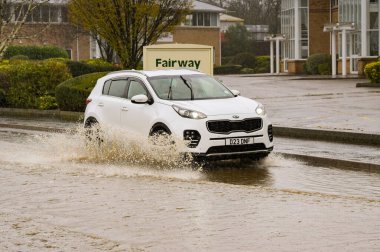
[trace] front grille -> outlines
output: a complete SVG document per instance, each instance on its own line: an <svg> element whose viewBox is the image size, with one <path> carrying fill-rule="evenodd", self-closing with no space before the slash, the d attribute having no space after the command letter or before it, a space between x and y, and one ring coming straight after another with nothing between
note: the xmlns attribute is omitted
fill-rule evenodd
<svg viewBox="0 0 380 252"><path fill-rule="evenodd" d="M271 143L273 140L273 129L272 125L269 125L268 128L268 136Z"/></svg>
<svg viewBox="0 0 380 252"><path fill-rule="evenodd" d="M262 119L260 118L250 118L239 121L222 120L214 121L208 121L207 123L207 127L209 131L209 132L221 134L228 134L232 132L247 132L247 133L256 131L261 129L262 127Z"/></svg>
<svg viewBox="0 0 380 252"><path fill-rule="evenodd" d="M227 153L246 152L252 151L263 150L267 150L264 143L258 143L257 144L243 145L232 145L218 146L214 146L209 148L206 154L210 154Z"/></svg>

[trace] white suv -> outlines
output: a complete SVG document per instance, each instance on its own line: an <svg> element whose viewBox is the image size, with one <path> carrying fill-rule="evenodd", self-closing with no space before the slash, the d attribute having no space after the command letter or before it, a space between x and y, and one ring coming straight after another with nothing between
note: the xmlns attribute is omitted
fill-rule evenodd
<svg viewBox="0 0 380 252"><path fill-rule="evenodd" d="M136 132L147 137L157 134L170 134L188 141L188 151L198 157L222 159L224 158L249 157L256 159L267 156L273 149L273 141L272 126L263 106L254 100L239 96L239 91L230 90L212 77L196 71L184 70L132 71L125 71L113 72L99 79L87 100L84 123L87 128L95 124L121 127L131 132Z"/></svg>

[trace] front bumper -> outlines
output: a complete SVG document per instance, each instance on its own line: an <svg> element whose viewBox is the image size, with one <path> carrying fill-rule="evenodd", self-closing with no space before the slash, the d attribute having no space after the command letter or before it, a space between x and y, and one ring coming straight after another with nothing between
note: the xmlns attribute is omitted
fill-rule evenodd
<svg viewBox="0 0 380 252"><path fill-rule="evenodd" d="M231 115L221 115L217 116L210 116L205 119L199 120L183 118L179 118L171 123L171 130L173 134L182 139L185 130L197 130L201 136L199 143L195 148L187 148L186 152L193 154L194 156L207 157L216 157L258 155L266 155L273 150L273 138L270 137L268 133L268 128L271 124L270 120L266 116L262 117L262 125L261 129L251 132L233 132L226 134L212 133L207 128L207 121L228 120L233 121ZM253 144L243 145L227 145L227 140L231 138L246 138L251 136L253 139ZM241 114L236 121L240 121L249 118L259 117L255 114Z"/></svg>

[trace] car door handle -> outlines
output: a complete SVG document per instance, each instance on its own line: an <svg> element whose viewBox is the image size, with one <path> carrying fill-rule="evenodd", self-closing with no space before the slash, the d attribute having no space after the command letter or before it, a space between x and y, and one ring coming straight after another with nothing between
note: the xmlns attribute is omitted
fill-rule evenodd
<svg viewBox="0 0 380 252"><path fill-rule="evenodd" d="M128 108L126 107L122 107L121 110L124 111L128 111Z"/></svg>
<svg viewBox="0 0 380 252"><path fill-rule="evenodd" d="M104 105L104 103L99 103L98 105L99 107L103 107Z"/></svg>

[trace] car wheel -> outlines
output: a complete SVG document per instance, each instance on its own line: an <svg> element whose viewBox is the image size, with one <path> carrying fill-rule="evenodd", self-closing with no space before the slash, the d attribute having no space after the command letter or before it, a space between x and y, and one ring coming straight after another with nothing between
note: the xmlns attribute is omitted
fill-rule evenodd
<svg viewBox="0 0 380 252"><path fill-rule="evenodd" d="M85 134L86 138L89 142L93 142L96 141L100 144L103 141L101 137L101 129L99 124L97 120L92 118L92 119L87 120L85 124Z"/></svg>
<svg viewBox="0 0 380 252"><path fill-rule="evenodd" d="M153 145L164 146L173 145L174 143L174 141L170 138L171 134L166 130L162 128L158 128L151 132L150 137L149 137L151 142Z"/></svg>

